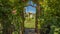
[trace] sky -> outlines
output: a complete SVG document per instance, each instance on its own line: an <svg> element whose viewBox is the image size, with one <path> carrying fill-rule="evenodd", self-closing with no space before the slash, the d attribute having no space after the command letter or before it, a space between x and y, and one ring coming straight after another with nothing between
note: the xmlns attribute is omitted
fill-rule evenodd
<svg viewBox="0 0 60 34"><path fill-rule="evenodd" d="M24 7L26 8L26 12L29 12L36 13L36 8L31 6L26 6L28 7ZM30 5L36 6L36 4L33 5L33 2L31 1L29 1L28 4L32 4Z"/></svg>

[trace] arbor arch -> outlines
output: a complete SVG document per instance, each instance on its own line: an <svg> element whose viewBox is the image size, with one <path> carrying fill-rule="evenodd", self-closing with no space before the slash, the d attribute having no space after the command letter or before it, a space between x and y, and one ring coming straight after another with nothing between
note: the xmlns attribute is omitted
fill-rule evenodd
<svg viewBox="0 0 60 34"><path fill-rule="evenodd" d="M38 21L40 14L40 5L37 0L36 1L34 0L29 0L33 2L38 6L36 6L29 4L28 4L23 7L30 6L35 7L36 8L36 12L35 23L35 32L38 34ZM23 31L21 32L24 33L24 19L22 25L23 23L22 28ZM23 16L22 18L24 18Z"/></svg>

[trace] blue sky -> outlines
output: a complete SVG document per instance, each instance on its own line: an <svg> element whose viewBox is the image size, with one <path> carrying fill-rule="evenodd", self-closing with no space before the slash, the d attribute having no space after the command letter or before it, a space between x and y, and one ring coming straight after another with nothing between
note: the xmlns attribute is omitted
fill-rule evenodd
<svg viewBox="0 0 60 34"><path fill-rule="evenodd" d="M36 8L31 6L26 6L28 7L24 7L26 8L26 12L30 12L35 13L36 12ZM34 6L36 6L36 4L33 5L33 2L31 1L27 3L30 4Z"/></svg>

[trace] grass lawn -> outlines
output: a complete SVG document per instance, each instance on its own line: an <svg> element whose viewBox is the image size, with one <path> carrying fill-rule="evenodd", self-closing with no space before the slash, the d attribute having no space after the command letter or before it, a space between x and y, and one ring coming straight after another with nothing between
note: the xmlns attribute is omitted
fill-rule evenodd
<svg viewBox="0 0 60 34"><path fill-rule="evenodd" d="M24 26L26 27L24 28L35 28L35 18L31 19L33 18L28 19L30 18L26 18ZM38 25L39 27L37 28L40 28L39 23Z"/></svg>

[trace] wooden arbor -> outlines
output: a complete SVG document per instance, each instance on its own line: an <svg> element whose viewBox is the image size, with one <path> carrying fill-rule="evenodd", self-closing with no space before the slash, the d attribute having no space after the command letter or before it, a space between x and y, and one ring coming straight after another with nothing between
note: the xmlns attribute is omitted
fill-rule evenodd
<svg viewBox="0 0 60 34"><path fill-rule="evenodd" d="M36 8L36 13L35 24L35 32L38 34L38 19L40 15L40 5L37 0L31 0L38 6L34 6L30 4L26 5L27 6L31 6ZM22 32L22 34L24 34L24 19L23 22L20 24L22 24L21 28ZM22 18L23 20L24 18L24 14L23 10L21 14ZM25 0L24 1L25 3Z"/></svg>

